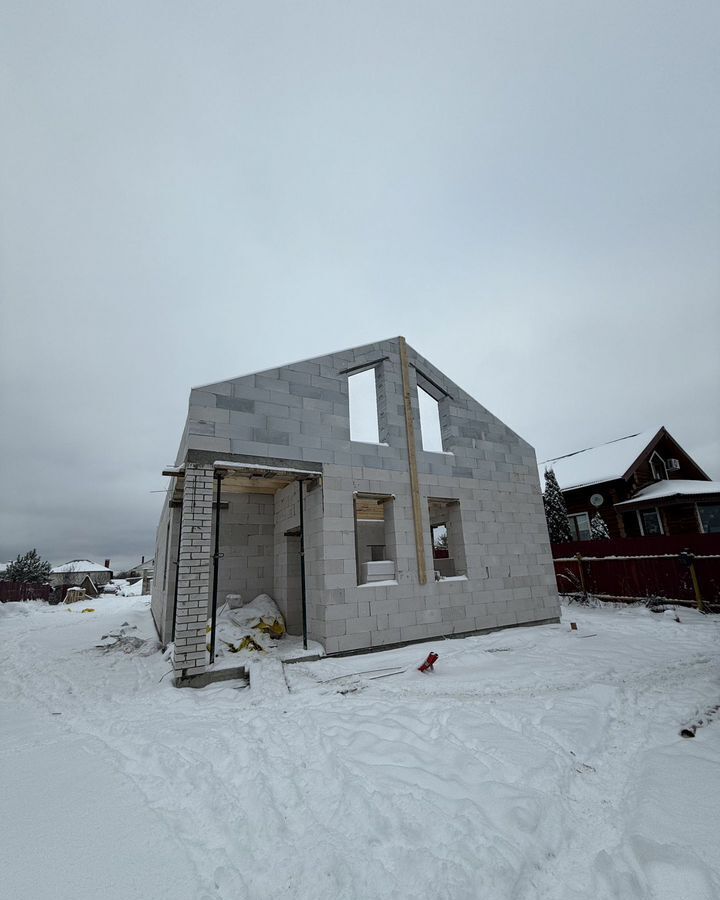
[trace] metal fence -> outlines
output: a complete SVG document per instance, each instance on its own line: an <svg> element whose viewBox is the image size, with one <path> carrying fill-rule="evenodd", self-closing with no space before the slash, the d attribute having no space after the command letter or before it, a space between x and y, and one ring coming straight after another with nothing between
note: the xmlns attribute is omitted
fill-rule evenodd
<svg viewBox="0 0 720 900"><path fill-rule="evenodd" d="M559 593L564 594L588 593L602 598L632 601L659 598L697 606L698 597L707 608L720 608L720 534L665 536L597 541L584 541L551 545Z"/></svg>

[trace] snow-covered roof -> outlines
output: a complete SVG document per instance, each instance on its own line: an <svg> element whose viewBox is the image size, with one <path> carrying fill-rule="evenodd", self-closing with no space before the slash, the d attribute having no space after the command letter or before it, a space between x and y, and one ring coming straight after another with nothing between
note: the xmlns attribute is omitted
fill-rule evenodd
<svg viewBox="0 0 720 900"><path fill-rule="evenodd" d="M716 481L688 480L664 480L654 483L641 490L630 500L615 504L617 507L635 504L644 501L702 495L720 495L720 482Z"/></svg>
<svg viewBox="0 0 720 900"><path fill-rule="evenodd" d="M2 572L6 571L9 564L10 563L0 563L0 572Z"/></svg>
<svg viewBox="0 0 720 900"><path fill-rule="evenodd" d="M111 572L111 570L104 566L93 562L89 560L84 559L82 560L73 560L51 569L51 573L100 572Z"/></svg>
<svg viewBox="0 0 720 900"><path fill-rule="evenodd" d="M566 490L583 487L623 478L633 464L658 434L661 429L656 428L621 438L599 446L578 451L541 462L539 467L541 482L544 486L543 474L548 469L553 469L561 490Z"/></svg>

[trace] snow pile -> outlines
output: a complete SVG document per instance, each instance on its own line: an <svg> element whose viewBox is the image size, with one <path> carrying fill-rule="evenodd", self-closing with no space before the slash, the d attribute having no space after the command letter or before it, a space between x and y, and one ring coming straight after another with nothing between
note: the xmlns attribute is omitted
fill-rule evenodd
<svg viewBox="0 0 720 900"><path fill-rule="evenodd" d="M100 597L91 616L37 602L0 606L5 651L1 657L0 791L4 814L2 886L7 897L139 900L151 897L178 900L368 900L411 900L431 894L442 900L716 900L720 893L716 798L720 795L720 717L709 712L720 702L719 618L684 610L679 623L644 609L572 608L573 633L568 622L356 656L285 665L287 692L276 678L280 663L256 652L261 668L271 662L266 696L220 683L198 690L173 688L164 654L90 653L102 635L125 634L155 640L147 598ZM440 654L432 675L416 668L431 649ZM81 823L81 839L68 839L67 823ZM703 721L691 740L679 732ZM41 846L44 866L33 864ZM338 684L362 687L339 693Z"/></svg>
<svg viewBox="0 0 720 900"><path fill-rule="evenodd" d="M120 589L121 595L125 597L137 597L142 596L143 579L142 578L131 584L126 582L125 586Z"/></svg>
<svg viewBox="0 0 720 900"><path fill-rule="evenodd" d="M277 658L257 655L247 665L254 704L265 703L269 700L286 697L289 692L282 661Z"/></svg>
<svg viewBox="0 0 720 900"><path fill-rule="evenodd" d="M118 594L122 594L123 590L129 586L130 582L125 579L111 579L103 588L102 593L115 595Z"/></svg>

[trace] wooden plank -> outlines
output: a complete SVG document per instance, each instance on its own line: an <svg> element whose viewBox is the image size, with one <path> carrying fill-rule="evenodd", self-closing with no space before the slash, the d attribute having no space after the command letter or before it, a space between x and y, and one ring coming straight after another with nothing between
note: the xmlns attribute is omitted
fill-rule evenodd
<svg viewBox="0 0 720 900"><path fill-rule="evenodd" d="M427 583L427 578L424 547L422 519L422 510L417 463L415 430L412 409L411 396L410 377L406 345L404 337L400 337L399 341L404 409L405 417L410 481L419 582L422 586Z"/></svg>
<svg viewBox="0 0 720 900"><path fill-rule="evenodd" d="M384 505L376 499L369 499L361 497L355 497L356 518L360 520L384 520Z"/></svg>

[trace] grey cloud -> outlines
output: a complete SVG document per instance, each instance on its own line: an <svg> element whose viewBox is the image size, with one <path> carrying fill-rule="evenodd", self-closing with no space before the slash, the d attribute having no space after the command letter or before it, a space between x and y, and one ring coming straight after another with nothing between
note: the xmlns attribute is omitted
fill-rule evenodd
<svg viewBox="0 0 720 900"><path fill-rule="evenodd" d="M35 546L55 562L79 555L129 562L152 552L164 465L174 459L190 386L399 333L534 444L541 459L664 423L712 475L720 478L720 426L717 409L720 278L717 253L720 231L717 35L720 15L715 3L452 3L266 3L131 2L109 6L87 1L64 5L41 2L6 4L0 14L3 140L0 146L1 557Z"/></svg>

